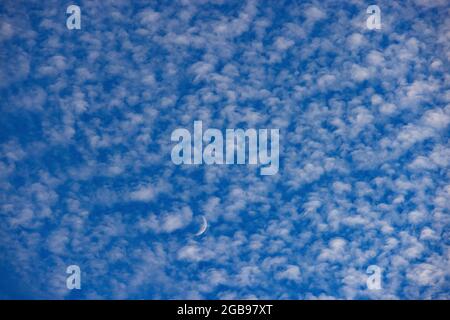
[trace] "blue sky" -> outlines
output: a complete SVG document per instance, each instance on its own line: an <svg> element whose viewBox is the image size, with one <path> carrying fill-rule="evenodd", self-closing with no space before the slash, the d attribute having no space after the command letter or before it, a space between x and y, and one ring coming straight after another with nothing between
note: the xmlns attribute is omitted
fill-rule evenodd
<svg viewBox="0 0 450 320"><path fill-rule="evenodd" d="M381 1L215 1L1 1L0 13L0 298L76 299L449 299L450 118L449 61L450 28L449 7L447 0ZM280 170L275 176L260 176L258 167L247 165L174 165L171 160L171 131L182 127L191 130L196 119L208 128L276 128L280 130ZM81 30L66 29L66 8L72 3L81 7ZM374 264L382 269L382 290L368 290L366 268ZM66 289L66 267L75 264L81 268L81 290ZM367 30L367 7L372 4L380 6L382 30ZM209 228L200 236L195 236L204 216Z"/></svg>

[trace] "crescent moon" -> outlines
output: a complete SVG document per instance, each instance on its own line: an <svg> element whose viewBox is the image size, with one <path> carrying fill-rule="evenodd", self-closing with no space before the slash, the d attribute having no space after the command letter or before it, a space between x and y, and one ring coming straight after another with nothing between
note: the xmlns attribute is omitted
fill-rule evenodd
<svg viewBox="0 0 450 320"><path fill-rule="evenodd" d="M203 215L202 217L202 224L199 230L195 235L195 236L199 236L203 234L206 230L208 226L208 224L206 219Z"/></svg>

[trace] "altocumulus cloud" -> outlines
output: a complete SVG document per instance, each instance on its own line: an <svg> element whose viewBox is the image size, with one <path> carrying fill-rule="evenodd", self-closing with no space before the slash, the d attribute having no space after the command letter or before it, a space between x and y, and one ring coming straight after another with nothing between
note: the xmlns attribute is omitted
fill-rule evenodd
<svg viewBox="0 0 450 320"><path fill-rule="evenodd" d="M80 1L82 20L80 31L66 29L66 3L59 1L1 2L0 7L0 235L1 297L62 298L175 298L406 299L449 299L449 212L450 206L449 157L450 92L448 88L450 29L448 1L379 1L382 29L366 29L367 3L360 1L277 1L270 3L250 1L177 1L150 4L146 1ZM201 120L206 128L278 128L280 132L280 168L274 176L261 176L255 167L243 165L217 166L175 166L170 159L170 134L174 129L188 127ZM82 290L67 291L65 269L74 263L82 269ZM367 290L367 266L376 265L383 269L382 290ZM209 221L208 233L194 238L201 215Z"/></svg>

